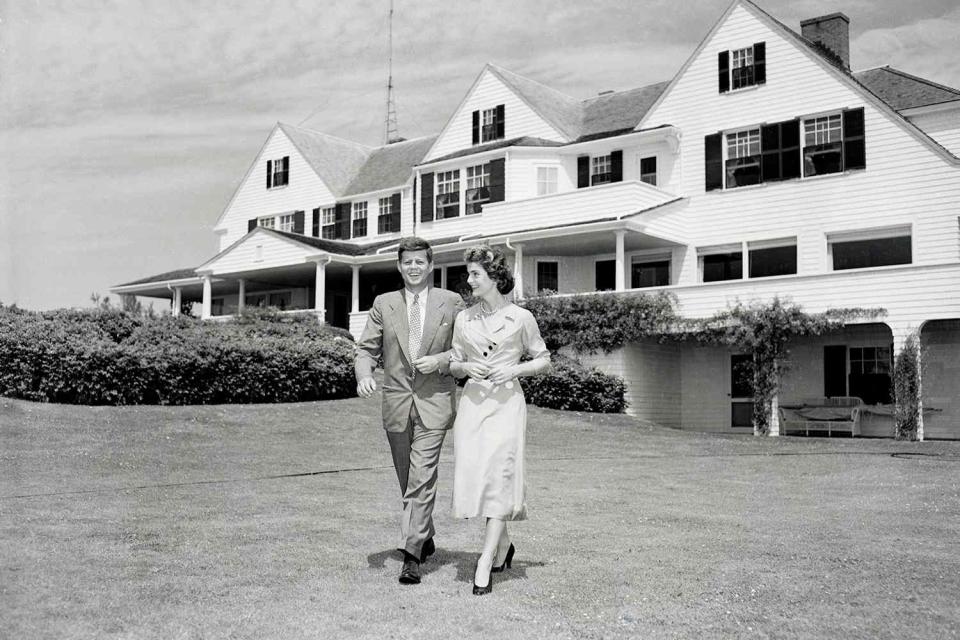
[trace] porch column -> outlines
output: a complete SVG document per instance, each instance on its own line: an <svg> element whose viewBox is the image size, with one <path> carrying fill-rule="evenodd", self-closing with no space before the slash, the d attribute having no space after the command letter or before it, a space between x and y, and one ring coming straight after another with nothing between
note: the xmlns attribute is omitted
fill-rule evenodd
<svg viewBox="0 0 960 640"><path fill-rule="evenodd" d="M325 271L326 265L329 261L329 258L326 262L319 260L316 261L315 280L315 310L321 322L325 322Z"/></svg>
<svg viewBox="0 0 960 640"><path fill-rule="evenodd" d="M182 291L181 287L175 287L173 291L172 308L172 316L177 317L181 315L182 301Z"/></svg>
<svg viewBox="0 0 960 640"><path fill-rule="evenodd" d="M238 296L237 313L242 314L245 308L245 279L239 279L238 284Z"/></svg>
<svg viewBox="0 0 960 640"><path fill-rule="evenodd" d="M212 291L211 277L208 275L204 275L202 279L202 304L201 319L208 319L211 317Z"/></svg>
<svg viewBox="0 0 960 640"><path fill-rule="evenodd" d="M620 230L616 232L616 268L615 291L625 291L625 239L626 231Z"/></svg>
<svg viewBox="0 0 960 640"><path fill-rule="evenodd" d="M523 268L523 248L521 244L515 244L515 258L513 275L515 283L514 294L516 300L523 300Z"/></svg>
<svg viewBox="0 0 960 640"><path fill-rule="evenodd" d="M779 393L775 393L771 400L771 414L769 418L768 431L768 436L780 436L779 398Z"/></svg>
<svg viewBox="0 0 960 640"><path fill-rule="evenodd" d="M351 313L359 313L359 290L360 288L359 281L361 265L352 265L352 300Z"/></svg>

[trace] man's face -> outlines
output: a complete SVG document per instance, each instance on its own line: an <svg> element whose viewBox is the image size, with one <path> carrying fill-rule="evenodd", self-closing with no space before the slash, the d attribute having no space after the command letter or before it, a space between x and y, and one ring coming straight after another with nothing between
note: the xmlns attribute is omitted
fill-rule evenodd
<svg viewBox="0 0 960 640"><path fill-rule="evenodd" d="M413 290L417 290L428 285L432 275L433 265L432 261L428 259L426 250L408 251L403 253L398 263L398 269L402 276L406 288Z"/></svg>

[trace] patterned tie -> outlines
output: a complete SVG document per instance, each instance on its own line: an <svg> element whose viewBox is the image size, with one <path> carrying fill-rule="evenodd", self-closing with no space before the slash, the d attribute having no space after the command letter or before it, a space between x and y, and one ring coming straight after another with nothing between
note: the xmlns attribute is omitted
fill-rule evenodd
<svg viewBox="0 0 960 640"><path fill-rule="evenodd" d="M418 358L421 345L421 314L419 302L419 294L415 294L413 300L410 314L409 339L408 343L410 356L413 359Z"/></svg>

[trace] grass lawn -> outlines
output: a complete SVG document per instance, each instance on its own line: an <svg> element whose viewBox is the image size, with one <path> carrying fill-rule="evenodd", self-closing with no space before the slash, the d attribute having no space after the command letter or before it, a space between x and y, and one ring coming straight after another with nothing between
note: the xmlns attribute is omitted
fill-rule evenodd
<svg viewBox="0 0 960 640"><path fill-rule="evenodd" d="M284 405L98 408L37 404L0 398L0 638L65 638L960 638L960 442L899 443L887 440L748 437L693 434L641 424L629 418L532 409L528 433L528 521L510 526L518 550L512 571L494 576L494 592L480 599L471 595L472 574L481 539L481 522L454 520L449 513L452 472L452 437L445 443L436 516L438 552L426 565L420 586L399 586L398 526L399 498L376 399Z"/></svg>

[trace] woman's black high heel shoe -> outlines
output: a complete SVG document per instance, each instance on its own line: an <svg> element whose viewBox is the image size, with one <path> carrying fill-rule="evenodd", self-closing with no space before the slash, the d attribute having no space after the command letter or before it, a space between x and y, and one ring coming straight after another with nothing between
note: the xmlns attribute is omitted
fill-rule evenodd
<svg viewBox="0 0 960 640"><path fill-rule="evenodd" d="M483 595L491 593L492 589L492 569L491 572L488 576L488 584L482 587L477 585L475 580L473 586L473 595ZM479 566L479 558L477 564L477 569Z"/></svg>
<svg viewBox="0 0 960 640"><path fill-rule="evenodd" d="M491 572L503 572L505 568L510 568L512 564L512 560L515 552L515 546L511 543L505 558L504 562L498 567L492 567Z"/></svg>

